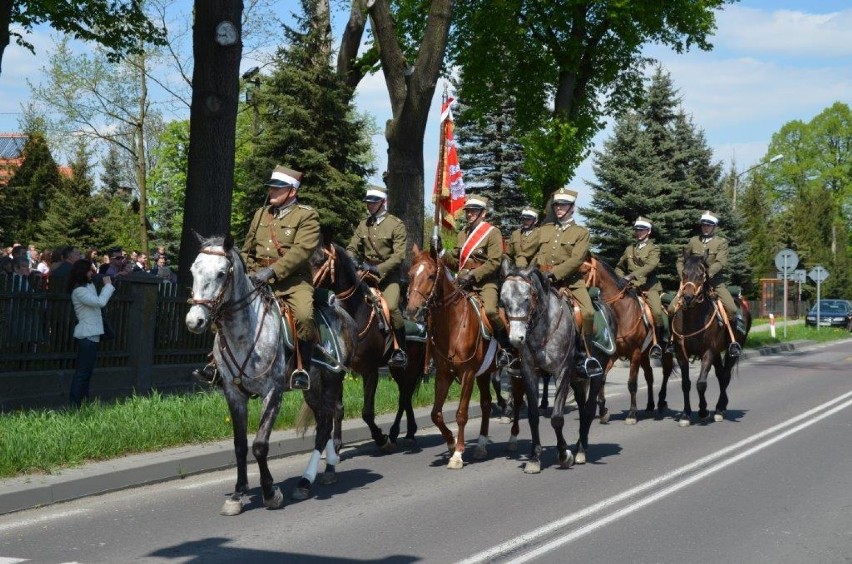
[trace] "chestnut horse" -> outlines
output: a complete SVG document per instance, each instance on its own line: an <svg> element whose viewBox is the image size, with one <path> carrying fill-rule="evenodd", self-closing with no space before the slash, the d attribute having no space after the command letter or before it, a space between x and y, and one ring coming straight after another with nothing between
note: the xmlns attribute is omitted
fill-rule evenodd
<svg viewBox="0 0 852 564"><path fill-rule="evenodd" d="M387 436L375 422L375 399L379 376L379 368L386 365L392 351L387 342L389 331L380 329L380 320L373 304L374 298L370 289L359 275L354 262L341 246L329 242L318 247L311 259L315 286L327 288L335 293L338 301L354 320L357 328L357 338L350 367L362 377L364 401L361 415L370 430L372 439L381 450L389 453L395 449L400 430L402 415L406 414L407 428L405 439L414 443L417 427L412 402L412 398L421 380L424 370L426 344L412 339L406 341L408 364L406 368L390 368L389 372L399 388L399 401L397 414ZM339 425L334 431L339 434ZM344 416L341 409L340 420Z"/></svg>
<svg viewBox="0 0 852 564"><path fill-rule="evenodd" d="M653 392L653 373L650 361L649 353L654 331L653 319L649 317L647 325L643 319L642 306L639 301L636 289L622 281L607 263L593 257L587 264L585 277L587 286L599 288L600 292L600 299L610 307L617 321L616 356L611 358L604 367L605 375L613 367L616 358L629 359L628 390L630 394L630 408L624 423L632 425L637 423L637 384L639 368L642 368L648 391L648 399L645 412L652 415L655 408ZM598 401L601 422L606 423L609 418L606 406L604 386L601 390Z"/></svg>
<svg viewBox="0 0 852 564"><path fill-rule="evenodd" d="M674 351L681 373L684 402L683 414L678 424L683 427L691 425L691 416L689 366L690 359L701 358L701 366L696 385L699 397L699 417L702 421L710 418L705 396L709 370L713 365L719 383L720 393L713 419L718 422L723 421L728 402L727 388L730 382L732 370L738 361L738 357L731 357L727 352L729 341L728 330L720 320L718 310L722 305L718 304L707 281L707 265L702 255L692 255L685 258L675 312L671 324ZM670 354L665 354L663 361L663 379L658 400L658 410L661 415L666 408L666 387L673 365ZM744 345L751 323L751 317L747 302L741 299L745 332L737 335L737 342Z"/></svg>
<svg viewBox="0 0 852 564"><path fill-rule="evenodd" d="M409 287L407 293L406 317L418 321L426 321L431 354L435 364L435 395L431 418L440 431L447 445L450 456L447 469L462 469L465 444L465 427L468 420L468 408L475 381L479 388L482 414L480 432L474 458L485 459L491 406L490 374L495 368L496 339L486 340L482 335L479 312L471 302L470 295L455 284L451 274L441 258L436 257L435 251L422 251L415 245L413 249L413 259L409 274ZM450 386L455 378L461 383L461 395L456 415L458 433L456 438L444 422L443 408Z"/></svg>

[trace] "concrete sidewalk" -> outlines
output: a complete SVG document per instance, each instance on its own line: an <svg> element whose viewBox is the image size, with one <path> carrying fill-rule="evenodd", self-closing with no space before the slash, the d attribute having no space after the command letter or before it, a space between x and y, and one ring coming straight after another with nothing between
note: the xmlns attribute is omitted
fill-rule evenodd
<svg viewBox="0 0 852 564"><path fill-rule="evenodd" d="M184 446L157 452L139 454L62 470L50 475L32 475L0 480L0 514L4 514L129 488L181 478L191 475L234 467L233 439L218 442ZM269 457L275 458L312 452L313 448L313 432L301 437L291 430L274 432L270 440ZM344 443L350 445L371 440L368 428L360 419L345 420L343 431ZM801 341L757 350L747 349L743 355L743 359L799 349L807 345L810 341ZM621 360L608 375L608 384L627 384L627 364ZM418 427L421 431L433 426L430 418L431 406L415 410ZM393 420L393 414L377 416L377 423L386 433ZM470 418L481 417L480 405L472 403L469 408ZM454 413L458 402L445 405L445 413ZM250 464L255 463L250 455Z"/></svg>

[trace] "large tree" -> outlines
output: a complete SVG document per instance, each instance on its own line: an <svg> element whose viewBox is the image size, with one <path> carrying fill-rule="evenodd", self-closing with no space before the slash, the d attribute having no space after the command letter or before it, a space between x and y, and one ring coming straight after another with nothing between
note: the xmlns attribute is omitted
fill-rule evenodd
<svg viewBox="0 0 852 564"><path fill-rule="evenodd" d="M49 1L43 0L0 0L0 63L11 38L15 38L17 44L34 52L34 47L25 39L35 26L46 24L57 30L79 39L96 42L104 47L113 61L129 53L138 53L143 42L163 42L163 32L148 20L142 8L142 3L137 0L124 1L118 0L107 2L100 0ZM12 26L21 31L11 31Z"/></svg>
<svg viewBox="0 0 852 564"><path fill-rule="evenodd" d="M636 105L641 96L643 71L652 60L642 53L645 44L654 43L668 46L680 53L694 46L708 51L711 47L708 39L715 29L715 10L736 0L674 0L663 2L624 2L620 0L567 0L559 2L542 2L538 0L470 0L458 4L453 36L452 63L463 68L469 104L483 110L497 108L508 91L517 100L519 123L525 132L526 168L531 184L542 191L544 202L554 190L571 180L577 165L582 161L594 135L603 127L604 117L617 114Z"/></svg>

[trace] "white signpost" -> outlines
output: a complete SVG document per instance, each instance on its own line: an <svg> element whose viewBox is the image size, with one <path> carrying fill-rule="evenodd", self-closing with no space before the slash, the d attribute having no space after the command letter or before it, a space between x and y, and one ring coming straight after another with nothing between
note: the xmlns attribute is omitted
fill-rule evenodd
<svg viewBox="0 0 852 564"><path fill-rule="evenodd" d="M783 313L784 321L783 328L785 340L787 336L787 321L788 281L798 265L799 259L795 251L788 249L783 249L775 255L775 264L784 282L783 301Z"/></svg>
<svg viewBox="0 0 852 564"><path fill-rule="evenodd" d="M807 275L817 284L817 318L816 325L818 330L820 329L821 321L820 301L821 289L821 284L829 275L828 271L820 265L816 265Z"/></svg>

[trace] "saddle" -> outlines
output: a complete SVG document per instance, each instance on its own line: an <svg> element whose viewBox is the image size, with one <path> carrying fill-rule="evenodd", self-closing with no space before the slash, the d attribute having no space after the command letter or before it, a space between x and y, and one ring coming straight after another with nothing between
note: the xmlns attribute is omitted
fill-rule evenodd
<svg viewBox="0 0 852 564"><path fill-rule="evenodd" d="M335 298L334 293L328 290L317 288L314 293L314 320L318 330L318 339L313 348L312 362L318 363L332 371L338 373L344 371L342 348L339 337L331 328L331 320L335 314L334 310ZM282 314L283 340L286 348L290 351L295 351L295 342L293 330L295 324L291 310L279 302Z"/></svg>
<svg viewBox="0 0 852 564"><path fill-rule="evenodd" d="M474 309L478 314L480 325L480 332L484 340L491 340L493 337L493 329L484 309L484 305L481 298L478 294L471 292L467 297Z"/></svg>
<svg viewBox="0 0 852 564"><path fill-rule="evenodd" d="M604 308L604 304L600 300L600 293L597 287L589 290L594 310L594 316L593 335L591 340L593 345L606 354L610 355L614 354L616 349L615 334L607 319ZM577 329L578 333L582 331L583 319L579 304L568 287L562 287L558 289L552 289L557 295L561 299L568 301L573 308L575 325Z"/></svg>

